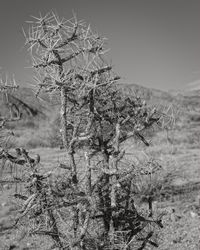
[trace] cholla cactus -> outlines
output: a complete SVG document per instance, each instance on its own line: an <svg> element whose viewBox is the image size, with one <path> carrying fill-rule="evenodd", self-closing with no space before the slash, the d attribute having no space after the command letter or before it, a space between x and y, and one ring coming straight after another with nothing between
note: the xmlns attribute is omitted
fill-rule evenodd
<svg viewBox="0 0 200 250"><path fill-rule="evenodd" d="M132 164L122 164L126 153L123 146L126 141L134 137L142 141L146 146L150 145L143 135L144 131L158 122L160 118L156 112L147 107L146 103L137 97L125 96L119 91L115 84L119 77L112 72L112 67L105 62L104 55L106 51L104 47L106 39L92 32L91 28L82 21L77 21L75 16L70 20L61 19L54 13L50 13L43 17L34 18L34 21L29 22L31 26L28 32L24 33L33 64L37 74L36 80L37 88L36 96L42 90L51 94L58 93L60 97L60 106L61 128L63 143L68 159L60 167L63 171L63 177L39 173L36 167L37 161L29 157L27 152L20 149L20 154L14 158L4 155L7 160L14 160L16 164L22 163L28 165L32 173L28 181L29 185L25 199L25 204L22 210L22 216L18 217L15 224L26 215L32 221L30 233L50 236L58 249L128 249L131 245L132 249L143 249L149 242L156 245L153 240L155 228L162 227L161 218L153 215L151 201L148 209L151 210L148 216L143 216L139 213L134 201L134 183L140 175L148 175L148 169L140 169ZM84 154L84 160L79 164L75 156ZM119 234L124 236L119 239Z"/></svg>

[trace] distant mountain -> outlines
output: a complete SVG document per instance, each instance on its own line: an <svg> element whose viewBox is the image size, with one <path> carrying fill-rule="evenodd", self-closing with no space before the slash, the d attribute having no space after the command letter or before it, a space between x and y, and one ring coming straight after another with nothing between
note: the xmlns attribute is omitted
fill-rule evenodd
<svg viewBox="0 0 200 250"><path fill-rule="evenodd" d="M150 104L155 104L157 105L162 104L162 105L170 103L176 100L176 97L170 93L168 92L157 89L144 87L144 86L132 83L128 83L130 84L119 84L118 86L126 93L130 94L135 94L139 96L145 100Z"/></svg>
<svg viewBox="0 0 200 250"><path fill-rule="evenodd" d="M187 87L188 89L196 91L197 89L197 91L200 90L200 79L198 79L194 81L189 83L188 85L187 83Z"/></svg>
<svg viewBox="0 0 200 250"><path fill-rule="evenodd" d="M152 88L148 88L137 84L119 84L120 88L127 93L133 93L137 94L142 97L148 102L152 102L157 104L161 103L162 104L166 103L171 104L169 103L175 102L179 103L181 106L193 108L199 108L200 110L200 89L198 90L187 90L179 91L175 90L165 91L157 89Z"/></svg>
<svg viewBox="0 0 200 250"><path fill-rule="evenodd" d="M6 94L1 92L0 95L0 108L1 106L0 112L0 116L6 117L9 116L10 109L12 110L12 114L15 115L19 112L24 118L27 117L34 117L38 116L43 117L45 116L45 109L44 105L41 104L34 95L30 88L21 88L17 90L10 92Z"/></svg>
<svg viewBox="0 0 200 250"><path fill-rule="evenodd" d="M199 127L200 125L200 90L195 90L174 91L176 90L166 91L159 90L157 89L149 88L135 84L119 84L119 87L126 93L131 94L135 94L142 97L146 100L147 104L152 105L158 107L166 107L166 111L167 107L171 107L175 110L177 110L179 114L179 118L185 126L190 126L191 123Z"/></svg>

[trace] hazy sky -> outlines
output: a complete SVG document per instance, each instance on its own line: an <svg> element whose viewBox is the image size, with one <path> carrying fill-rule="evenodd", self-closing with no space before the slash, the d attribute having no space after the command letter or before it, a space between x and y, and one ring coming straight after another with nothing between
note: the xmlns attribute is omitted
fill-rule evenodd
<svg viewBox="0 0 200 250"><path fill-rule="evenodd" d="M0 62L1 72L10 74L14 73L17 81L23 84L31 80L30 70L24 68L29 65L29 57L24 45L24 38L22 32L22 26L26 26L24 21L31 20L30 15L39 16L39 11L43 14L51 10L56 10L61 17L71 18L73 9L80 20L83 19L92 25L92 28L108 38L108 44L111 50L108 55L117 73L123 77L123 82L140 84L149 87L164 89L182 89L188 86L194 87L200 84L200 0L97 0L0 0Z"/></svg>

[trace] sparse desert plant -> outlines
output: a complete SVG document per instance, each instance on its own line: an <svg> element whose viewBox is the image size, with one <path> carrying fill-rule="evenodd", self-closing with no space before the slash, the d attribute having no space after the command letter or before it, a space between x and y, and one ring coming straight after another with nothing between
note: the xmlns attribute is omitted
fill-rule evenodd
<svg viewBox="0 0 200 250"><path fill-rule="evenodd" d="M8 148L12 147L13 143L12 139L13 133L13 132L8 129L5 129L5 125L8 123L10 123L18 121L21 119L21 115L20 112L15 113L15 115L13 115L12 108L12 104L11 106L8 98L8 94L14 91L18 88L18 85L16 83L14 77L10 82L6 76L6 80L4 81L1 77L0 82L0 93L2 93L7 101L7 105L9 109L9 112L4 116L0 116L0 148L8 149Z"/></svg>
<svg viewBox="0 0 200 250"><path fill-rule="evenodd" d="M60 99L60 115L63 146L66 152L67 161L59 166L64 174L57 176L54 172L46 173L40 173L38 168L39 156L35 159L31 158L25 149L17 149L15 155L2 151L1 158L13 164L27 166L28 174L24 180L27 184L24 196L16 193L15 197L25 201L20 214L10 228L16 227L21 219L28 218L29 224L29 233L51 237L54 243L54 247L60 249L143 249L148 245L157 247L156 237L158 231L162 226L162 217L153 213L152 199L153 193L148 198L147 215L140 214L140 210L136 205L134 199L136 183L138 179L153 173L150 165L146 164L141 167L136 166L132 163L124 163L126 153L123 146L127 141L134 137L149 147L149 143L145 137L144 132L159 122L160 116L156 110L148 107L146 103L137 96L127 96L121 93L115 84L119 77L114 74L111 66L106 63L104 56L105 52L104 45L106 39L92 32L91 28L82 21L78 21L75 16L70 20L61 19L54 13L50 13L43 17L35 18L25 36L27 45L37 74L36 81L38 89L37 97L42 90L50 94L59 93ZM85 158L81 162L76 159L81 155Z"/></svg>

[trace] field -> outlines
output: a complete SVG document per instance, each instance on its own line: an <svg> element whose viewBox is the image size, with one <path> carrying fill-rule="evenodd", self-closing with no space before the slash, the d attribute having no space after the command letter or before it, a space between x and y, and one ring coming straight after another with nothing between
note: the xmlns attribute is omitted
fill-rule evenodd
<svg viewBox="0 0 200 250"><path fill-rule="evenodd" d="M167 131L155 132L151 140L150 147L146 147L131 140L126 145L127 160L131 159L136 163L154 157L156 158L162 167L162 174L152 181L152 185L156 186L162 178L162 188L159 194L155 199L153 204L157 211L165 212L164 219L164 227L159 236L159 247L156 249L165 250L196 250L200 249L200 197L199 193L200 187L200 123L198 114L200 106L196 106L195 97L189 95L183 99L187 105L190 105L190 109L182 115L180 120L174 129ZM40 120L39 126L37 122L33 122L33 126L29 124L20 127L12 127L13 131L17 135L15 139L15 146L23 146L28 148L31 155L39 154L41 158L40 167L42 172L53 171L59 173L58 165L66 160L65 152L56 143L56 138L51 134L55 132L55 125L49 124L49 120L46 122ZM1 232L1 228L5 227L17 212L18 205L12 194L21 190L24 186L5 184L1 184L0 199L0 250L19 249L24 250L33 249L47 250L50 246L49 238L44 238L26 237L27 229L13 231L5 233ZM198 111L193 112L194 106ZM145 183L140 184L145 188ZM139 199L138 203L143 203ZM179 105L183 105L182 101Z"/></svg>

